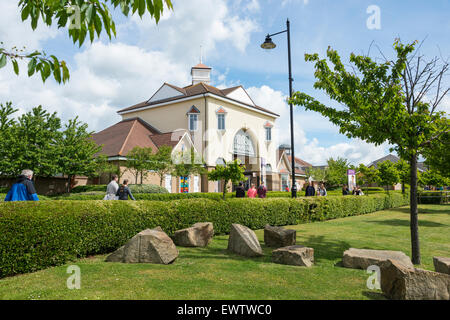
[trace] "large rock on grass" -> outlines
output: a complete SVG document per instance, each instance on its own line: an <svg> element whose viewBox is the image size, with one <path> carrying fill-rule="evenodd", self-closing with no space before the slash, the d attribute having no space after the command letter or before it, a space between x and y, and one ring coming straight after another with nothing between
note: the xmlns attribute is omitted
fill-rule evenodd
<svg viewBox="0 0 450 320"><path fill-rule="evenodd" d="M390 259L381 263L380 262L381 282L381 290L388 298L398 300L449 300L450 294L450 275L411 267L406 267L398 261Z"/></svg>
<svg viewBox="0 0 450 320"><path fill-rule="evenodd" d="M311 267L314 263L314 249L299 245L290 246L284 247L277 249L272 252L272 261L275 263L290 265Z"/></svg>
<svg viewBox="0 0 450 320"><path fill-rule="evenodd" d="M178 250L170 237L159 227L153 229L147 229L142 231L133 237L124 245L111 254L106 259L107 262L139 263L171 264L178 256Z"/></svg>
<svg viewBox="0 0 450 320"><path fill-rule="evenodd" d="M238 224L232 224L229 236L228 245L228 250L239 255L250 257L262 256L263 254L260 244L254 231L242 225Z"/></svg>
<svg viewBox="0 0 450 320"><path fill-rule="evenodd" d="M277 227L266 225L264 229L264 242L266 246L271 247L278 248L283 247L292 246L296 244L296 230L285 229L281 227Z"/></svg>
<svg viewBox="0 0 450 320"><path fill-rule="evenodd" d="M433 261L435 269L436 272L445 273L450 275L450 258L444 257L433 257Z"/></svg>
<svg viewBox="0 0 450 320"><path fill-rule="evenodd" d="M344 267L366 270L370 265L378 265L380 263L389 259L396 260L402 264L406 267L413 268L413 265L409 257L404 253L399 251L379 250L359 249L351 248L344 252L342 262Z"/></svg>
<svg viewBox="0 0 450 320"><path fill-rule="evenodd" d="M206 247L211 241L214 234L213 224L210 222L206 222L202 223L195 223L192 227L176 231L172 237L176 245L186 247Z"/></svg>

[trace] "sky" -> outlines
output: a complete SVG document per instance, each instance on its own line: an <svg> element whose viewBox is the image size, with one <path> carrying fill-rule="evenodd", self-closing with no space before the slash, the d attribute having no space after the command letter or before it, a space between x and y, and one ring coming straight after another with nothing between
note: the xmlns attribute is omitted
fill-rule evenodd
<svg viewBox="0 0 450 320"><path fill-rule="evenodd" d="M304 53L317 53L323 58L328 46L335 48L345 62L351 53L368 54L375 58L393 57L392 45L397 37L406 43L425 40L421 50L428 57L440 56L445 59L450 59L450 0L417 1L411 0L173 0L173 11L166 10L158 25L148 15L140 19L137 15L126 18L118 11L113 13L118 36L110 41L105 34L91 44L87 40L81 48L73 44L65 30L40 24L34 32L28 22L21 22L18 1L0 0L0 39L6 48L25 46L29 52L37 48L68 62L71 75L70 82L62 86L49 78L44 85L38 74L30 78L25 74L26 66L22 63L21 75L15 76L11 64L0 70L0 102L12 101L19 115L39 105L50 111L56 111L63 120L78 117L89 125L90 130L99 131L121 120L116 111L149 99L165 81L182 87L190 84L190 68L198 63L202 52L203 62L212 68L212 85L221 88L238 85L244 86L256 104L280 114L274 129L280 143L290 143L289 120L289 108L286 102L288 91L287 43L285 34L274 36L273 40L278 46L273 50L266 51L259 48L266 34L285 30L287 17L291 25L291 44L294 90L304 92L331 106L335 105L322 92L314 89L314 66L304 61ZM315 165L324 165L329 157L344 157L353 164L368 163L389 153L389 144L376 146L357 139L349 139L320 114L296 106L294 110L295 155ZM450 96L443 100L441 108L450 113ZM374 5L379 12L379 20L374 19Z"/></svg>

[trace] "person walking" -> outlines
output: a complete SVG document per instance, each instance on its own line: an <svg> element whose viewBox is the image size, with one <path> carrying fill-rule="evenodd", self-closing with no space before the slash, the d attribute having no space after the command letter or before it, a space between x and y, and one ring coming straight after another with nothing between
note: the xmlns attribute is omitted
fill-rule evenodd
<svg viewBox="0 0 450 320"><path fill-rule="evenodd" d="M112 175L112 179L110 183L107 186L106 194L103 200L117 200L116 194L119 188L118 181L118 176L116 175Z"/></svg>
<svg viewBox="0 0 450 320"><path fill-rule="evenodd" d="M239 184L235 191L236 192L235 197L238 198L244 198L245 196L245 191L243 185L242 181L241 183L240 181Z"/></svg>
<svg viewBox="0 0 450 320"><path fill-rule="evenodd" d="M318 196L327 196L327 192L325 187L323 183L320 183L320 185L318 189Z"/></svg>
<svg viewBox="0 0 450 320"><path fill-rule="evenodd" d="M266 198L267 189L264 185L264 182L261 182L260 186L258 187L257 192L259 198Z"/></svg>
<svg viewBox="0 0 450 320"><path fill-rule="evenodd" d="M32 183L33 171L26 169L22 171L17 180L12 186L5 197L4 201L39 201L33 182Z"/></svg>
<svg viewBox="0 0 450 320"><path fill-rule="evenodd" d="M132 194L128 186L128 180L126 179L122 181L124 182L123 183L119 188L116 194L116 195L118 198L118 200L128 200L129 196L132 200L136 200Z"/></svg>
<svg viewBox="0 0 450 320"><path fill-rule="evenodd" d="M248 190L247 195L250 198L255 198L257 194L257 190L256 189L255 184L252 184L250 189Z"/></svg>
<svg viewBox="0 0 450 320"><path fill-rule="evenodd" d="M312 196L316 195L315 194L315 189L313 185L313 182L311 181L309 181L309 185L306 188L305 193L305 197Z"/></svg>

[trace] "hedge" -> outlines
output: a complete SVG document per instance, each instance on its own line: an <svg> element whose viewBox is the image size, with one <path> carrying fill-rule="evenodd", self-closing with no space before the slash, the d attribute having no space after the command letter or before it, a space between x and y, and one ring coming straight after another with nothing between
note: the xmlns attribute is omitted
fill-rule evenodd
<svg viewBox="0 0 450 320"><path fill-rule="evenodd" d="M450 192L448 191L422 191L424 192L419 192L418 196L418 200L419 204L446 204L450 202Z"/></svg>
<svg viewBox="0 0 450 320"><path fill-rule="evenodd" d="M158 185L152 184L141 184L143 185L135 184L130 184L129 186L132 193L168 193L167 189ZM106 192L107 185L85 185L83 186L78 186L74 187L71 191L71 193L75 193L98 192Z"/></svg>
<svg viewBox="0 0 450 320"><path fill-rule="evenodd" d="M262 199L231 199L224 201L205 199L191 199L168 201L53 201L27 202L0 202L0 277L29 272L64 263L77 258L90 255L107 253L116 249L137 233L145 229L160 226L171 236L176 230L188 227L197 222L208 221L214 223L215 234L225 234L229 232L232 223L239 223L254 229L263 228L266 224L277 225L292 225L314 221L320 221L354 215L364 214L407 204L409 199L399 194L365 196L363 197L331 197L292 199L284 198Z"/></svg>

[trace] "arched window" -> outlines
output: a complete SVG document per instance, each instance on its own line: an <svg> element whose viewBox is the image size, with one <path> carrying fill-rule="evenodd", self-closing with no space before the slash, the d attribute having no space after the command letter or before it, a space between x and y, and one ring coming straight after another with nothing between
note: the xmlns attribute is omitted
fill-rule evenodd
<svg viewBox="0 0 450 320"><path fill-rule="evenodd" d="M222 158L218 158L216 161L216 166L221 166L219 165L224 166L226 165L224 164L226 164L224 159Z"/></svg>
<svg viewBox="0 0 450 320"><path fill-rule="evenodd" d="M248 156L256 156L254 145L252 140L249 134L241 129L237 133L234 138L233 148L234 154Z"/></svg>
<svg viewBox="0 0 450 320"><path fill-rule="evenodd" d="M272 173L272 166L270 164L266 164L266 173Z"/></svg>

